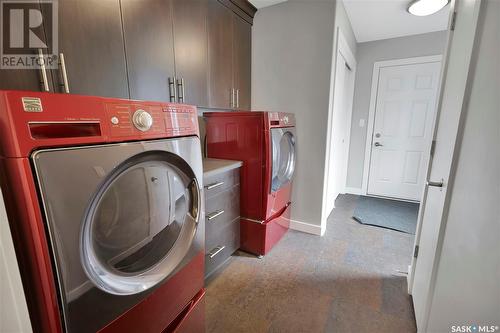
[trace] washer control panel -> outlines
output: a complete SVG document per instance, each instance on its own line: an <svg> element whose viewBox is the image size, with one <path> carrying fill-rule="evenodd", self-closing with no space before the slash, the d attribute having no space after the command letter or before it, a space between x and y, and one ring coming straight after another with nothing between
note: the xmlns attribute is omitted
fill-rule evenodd
<svg viewBox="0 0 500 333"><path fill-rule="evenodd" d="M146 111L141 109L137 109L134 113L132 117L132 122L135 127L139 130L145 132L149 130L153 125L154 120L153 119L152 115Z"/></svg>
<svg viewBox="0 0 500 333"><path fill-rule="evenodd" d="M189 135L198 135L198 121L196 107L188 105L167 103L163 103L145 102L146 103L106 103L106 109L111 137L118 137L122 138L131 137L139 135L142 138L167 137Z"/></svg>
<svg viewBox="0 0 500 333"><path fill-rule="evenodd" d="M267 114L270 127L291 127L295 126L295 118L293 114L280 112L268 112Z"/></svg>

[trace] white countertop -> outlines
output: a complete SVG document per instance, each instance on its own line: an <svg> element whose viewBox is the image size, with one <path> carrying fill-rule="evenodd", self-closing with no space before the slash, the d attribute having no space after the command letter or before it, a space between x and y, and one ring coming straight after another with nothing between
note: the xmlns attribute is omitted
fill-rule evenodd
<svg viewBox="0 0 500 333"><path fill-rule="evenodd" d="M203 168L204 178L212 176L234 169L241 167L244 163L242 161L230 160L217 159L211 158L203 158Z"/></svg>

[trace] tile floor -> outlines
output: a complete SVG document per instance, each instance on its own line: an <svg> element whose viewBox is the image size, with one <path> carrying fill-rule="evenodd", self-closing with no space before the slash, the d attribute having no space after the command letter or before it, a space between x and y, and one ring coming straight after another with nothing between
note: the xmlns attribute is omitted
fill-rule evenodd
<svg viewBox="0 0 500 333"><path fill-rule="evenodd" d="M291 332L369 332L400 333L416 331L411 301L406 291L406 277L402 272L406 272L412 255L413 235L359 224L351 218L357 196L343 194L337 201L337 207L329 218L326 234L323 238L291 230L268 255L261 259L239 252L207 285L206 309L207 313L207 332L230 333Z"/></svg>

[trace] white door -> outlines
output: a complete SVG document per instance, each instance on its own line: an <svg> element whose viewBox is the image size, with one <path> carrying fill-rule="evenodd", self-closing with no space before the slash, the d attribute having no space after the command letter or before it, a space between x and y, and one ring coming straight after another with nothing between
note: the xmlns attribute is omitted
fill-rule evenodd
<svg viewBox="0 0 500 333"><path fill-rule="evenodd" d="M338 195L344 191L347 174L347 168L352 110L355 77L353 60L348 60L350 57L343 54L342 50L339 50L337 56L334 95L334 103L332 117L332 131L330 145L330 151L328 167L327 200L327 212L331 212L334 207L334 203Z"/></svg>
<svg viewBox="0 0 500 333"><path fill-rule="evenodd" d="M437 121L434 136L436 143L434 153L427 172L427 179L433 182L431 186L427 186L423 195L415 241L419 248L417 258L413 258L408 279L409 289L412 295L418 332L426 332L428 310L431 303L433 279L435 279L437 261L440 243L444 232L444 225L443 220L446 214L446 208L449 202L448 181L452 172L455 152L455 146L460 127L460 122L471 58L478 18L480 2L461 1L457 0L455 6L457 16L455 29L448 47L448 59L443 76Z"/></svg>
<svg viewBox="0 0 500 333"><path fill-rule="evenodd" d="M382 67L379 72L374 124L371 148L371 157L367 193L373 195L383 196L417 201L421 198L428 159L428 155L432 134L432 126L434 120L441 65L440 61L424 63Z"/></svg>

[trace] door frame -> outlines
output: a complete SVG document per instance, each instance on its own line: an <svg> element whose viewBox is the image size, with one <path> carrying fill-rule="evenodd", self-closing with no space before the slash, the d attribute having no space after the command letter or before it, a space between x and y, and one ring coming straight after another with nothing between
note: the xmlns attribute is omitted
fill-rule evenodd
<svg viewBox="0 0 500 333"><path fill-rule="evenodd" d="M370 97L369 112L367 130L367 134L365 144L365 153L363 171L363 178L361 192L362 195L367 195L369 175L370 170L372 147L372 143L375 119L378 89L379 77L381 68L399 66L430 63L437 62L441 62L441 67L443 67L442 61L443 57L442 55L431 55L429 56L423 56L397 59L380 61L375 62L373 67L371 93ZM428 140L425 154L429 154L432 142L432 135ZM434 133L436 109L433 116L434 120L432 125ZM437 95L439 99L439 85ZM427 170L428 161L424 169ZM437 100L436 102L435 108L437 108Z"/></svg>
<svg viewBox="0 0 500 333"><path fill-rule="evenodd" d="M345 36L340 27L336 28L337 38L332 59L332 66L329 110L328 115L327 136L326 145L324 186L323 190L322 211L322 221L326 219L331 212L327 212L328 188L329 178L333 176L329 173L330 165L331 144L333 127L332 122L335 104L334 103L335 86L337 82L337 72L336 63L339 53L341 53L348 63L351 69L354 80L352 88L353 92L353 97L350 103L347 128L347 142L346 144L347 156L349 155L351 138L351 132L353 108L354 94L356 78L356 73L357 63L356 58L349 45ZM341 193L346 193L347 173L346 174L341 191ZM348 168L348 157L345 162L346 171Z"/></svg>

